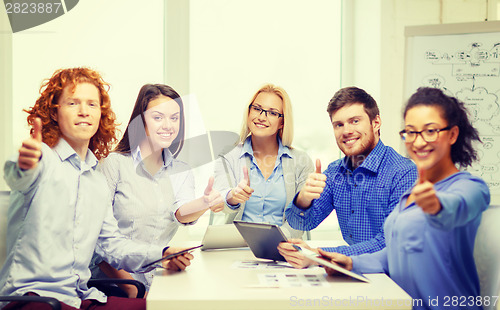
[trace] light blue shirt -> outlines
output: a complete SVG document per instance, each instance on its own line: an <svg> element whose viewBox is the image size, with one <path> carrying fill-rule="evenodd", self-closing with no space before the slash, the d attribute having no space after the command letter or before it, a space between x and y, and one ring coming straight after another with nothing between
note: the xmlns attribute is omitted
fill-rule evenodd
<svg viewBox="0 0 500 310"><path fill-rule="evenodd" d="M89 149L84 163L64 139L60 139L57 145L52 149L42 143L42 157L36 168L22 172L16 164L17 158L7 161L4 168L4 176L12 191L8 213L7 242L7 257L0 274L0 295L23 295L29 291L44 296L53 297L72 307L79 308L83 299L95 299L101 302L106 302L106 296L94 288L87 288L87 282L90 277L89 265L94 249L109 263L115 268L130 271L144 271L141 266L156 259L161 259L163 247L142 243L136 243L120 236L109 202L109 193L104 176L96 170L97 160Z"/></svg>
<svg viewBox="0 0 500 310"><path fill-rule="evenodd" d="M243 167L247 167L249 171L252 164L250 155L242 156L244 143L240 143L230 151L220 154L214 164L215 174L215 179L214 188L219 190L223 197L227 197L228 193L243 179ZM291 147L283 146L283 153L288 154L281 157L281 167L286 194L284 202L286 207L290 204L296 194L302 187L305 183L309 174L314 172L314 166L312 161L306 153ZM228 205L227 200L223 211L226 215L226 223L233 223L234 220L241 220L246 207L246 202L235 206ZM292 238L302 238L303 231L292 229L285 218L285 213L282 213L282 225L281 227L286 236Z"/></svg>
<svg viewBox="0 0 500 310"><path fill-rule="evenodd" d="M463 309L482 309L475 301L475 297L480 295L479 282L473 255L474 243L482 212L487 209L490 202L490 195L488 187L483 180L466 172L458 172L434 184L442 209L437 215L426 214L413 202L405 207L411 189L405 193L398 204L388 217L384 225L386 244L386 248L378 252L352 257L354 269L362 273L385 272L413 298L422 302L422 306L414 302L414 309L456 309L448 299L450 308L445 306L446 298L466 298ZM429 305L429 300L437 299L436 307Z"/></svg>
<svg viewBox="0 0 500 310"><path fill-rule="evenodd" d="M279 225L280 227L283 223L283 215L286 202L286 195L285 184L283 175L282 160L282 156L287 156L291 157L288 151L288 148L284 148L280 140L278 138L279 146L278 153L273 171L267 180L264 177L258 166L252 149L251 138L247 138L243 146L241 157L246 156L250 156L251 160L251 166L249 171L250 187L255 190L246 204L242 217L242 221L255 222L262 222Z"/></svg>
<svg viewBox="0 0 500 310"><path fill-rule="evenodd" d="M163 165L156 174L152 175L145 169L139 147L129 153L112 153L99 164L98 169L104 174L111 193L111 202L114 216L118 222L120 233L131 239L154 244L160 246L164 246L168 244L182 224L177 219L175 214L179 207L195 198L194 177L187 164L174 158L168 149L164 149L163 154L164 161ZM148 291L154 276L154 271L147 273L132 274L133 278L144 283ZM106 278L106 276L96 265L101 262L100 257L93 258L92 278Z"/></svg>

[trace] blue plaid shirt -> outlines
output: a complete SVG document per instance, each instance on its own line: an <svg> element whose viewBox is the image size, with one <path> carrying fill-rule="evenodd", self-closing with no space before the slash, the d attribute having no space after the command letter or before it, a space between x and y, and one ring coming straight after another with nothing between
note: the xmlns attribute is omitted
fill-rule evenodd
<svg viewBox="0 0 500 310"><path fill-rule="evenodd" d="M292 228L308 231L317 227L335 208L340 227L344 240L351 246L342 246L323 249L332 252L337 252L346 255L356 255L375 252L385 248L385 241L383 227L385 219L397 204L400 198L416 181L418 174L415 164L410 160L402 156L390 147L384 145L380 139L376 146L360 166L353 171L349 168L348 159L345 157L334 162L323 172L327 177L326 186L319 199L314 199L309 209L301 209L294 204L295 198L286 211L286 217Z"/></svg>

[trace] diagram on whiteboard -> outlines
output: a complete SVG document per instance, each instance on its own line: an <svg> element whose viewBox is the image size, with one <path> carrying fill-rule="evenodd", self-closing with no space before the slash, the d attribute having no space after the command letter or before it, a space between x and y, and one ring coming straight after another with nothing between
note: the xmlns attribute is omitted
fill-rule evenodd
<svg viewBox="0 0 500 310"><path fill-rule="evenodd" d="M472 173L481 177L487 182L490 188L491 194L500 194L500 37L498 33L477 33L462 35L416 36L411 45L410 58L407 63L408 96L420 86L440 88L449 95L454 96L465 103L471 115L474 126L478 129L483 144L478 146L478 154L481 160L468 169Z"/></svg>

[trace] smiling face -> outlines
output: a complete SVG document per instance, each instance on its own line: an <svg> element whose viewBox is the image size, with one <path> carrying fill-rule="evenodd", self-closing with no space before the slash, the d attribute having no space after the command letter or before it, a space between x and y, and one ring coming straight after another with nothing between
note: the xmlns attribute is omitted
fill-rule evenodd
<svg viewBox="0 0 500 310"><path fill-rule="evenodd" d="M283 128L283 117L274 117L269 114L266 117L266 112L259 113L250 107L247 120L247 125L253 137L267 137L276 136L279 129ZM257 95L252 105L265 110L272 111L283 114L283 103L280 97L273 93L266 92L262 92Z"/></svg>
<svg viewBox="0 0 500 310"><path fill-rule="evenodd" d="M450 167L454 166L451 157L451 146L455 143L458 136L458 127L454 126L449 130L439 132L436 142L426 142L421 135L417 135L416 139L410 143L405 143L409 155L415 162L419 169L432 170L444 170L445 167ZM434 106L418 105L406 111L405 122L405 130L410 131L420 131L428 129L441 129L447 127L448 123L442 116L442 112L440 108Z"/></svg>
<svg viewBox="0 0 500 310"><path fill-rule="evenodd" d="M170 147L170 146L177 136L179 132L180 120L180 107L178 103L169 97L163 96L159 96L152 100L148 104L147 109L144 113L146 134L149 138L154 150L157 150Z"/></svg>
<svg viewBox="0 0 500 310"><path fill-rule="evenodd" d="M71 84L65 87L58 101L57 116L57 120L62 136L68 143L82 157L82 152L86 152L90 140L97 131L99 127L101 114L100 95L97 87L89 83L80 83L75 86L74 91Z"/></svg>
<svg viewBox="0 0 500 310"><path fill-rule="evenodd" d="M344 107L331 114L331 119L337 144L343 153L347 156L357 156L362 155L367 156L376 145L379 139L378 133L381 124L380 117L377 115L371 122L368 115L365 111L363 105L359 103L355 103Z"/></svg>

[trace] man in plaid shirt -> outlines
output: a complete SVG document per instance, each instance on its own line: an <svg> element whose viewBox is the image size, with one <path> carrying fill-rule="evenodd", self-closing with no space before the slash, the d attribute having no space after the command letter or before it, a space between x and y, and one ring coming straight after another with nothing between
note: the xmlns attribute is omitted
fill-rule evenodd
<svg viewBox="0 0 500 310"><path fill-rule="evenodd" d="M414 184L418 176L415 164L399 154L393 148L384 145L380 139L381 120L377 104L373 98L363 90L355 87L348 87L339 90L330 101L327 109L332 123L337 144L346 156L331 163L322 174L320 161L316 160L316 171L310 174L304 186L286 210L286 219L293 228L306 231L315 229L335 208L343 238L350 246L327 247L322 250L351 255L376 252L385 247L383 224L385 219L393 209L404 192ZM281 243L278 249L288 262L297 268L307 267L311 262L293 248L292 243L317 252L300 239L293 239L286 243Z"/></svg>

